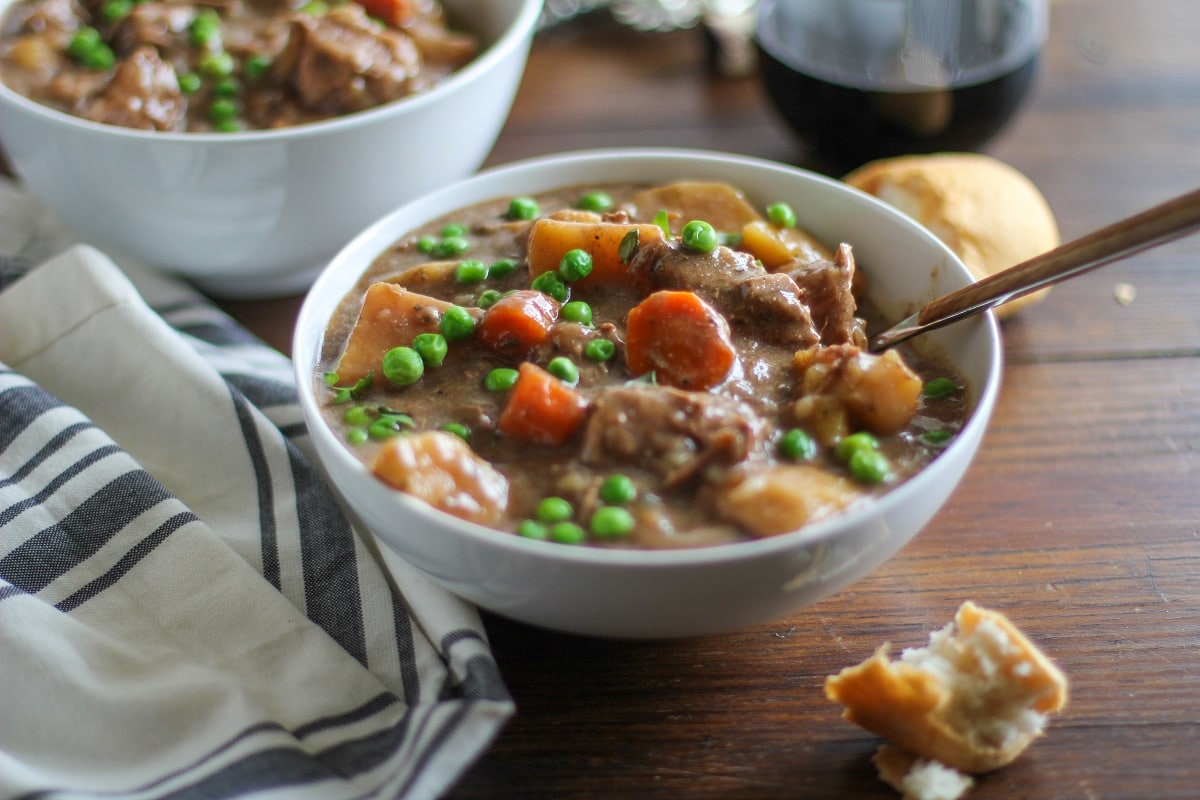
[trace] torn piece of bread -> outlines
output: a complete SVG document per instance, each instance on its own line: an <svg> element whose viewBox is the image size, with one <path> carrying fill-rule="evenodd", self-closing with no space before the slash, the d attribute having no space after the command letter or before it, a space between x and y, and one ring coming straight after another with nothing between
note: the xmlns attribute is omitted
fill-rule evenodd
<svg viewBox="0 0 1200 800"><path fill-rule="evenodd" d="M928 647L905 649L898 660L889 660L886 642L867 660L826 679L826 696L846 706L842 716L919 757L933 760L967 773L984 773L1011 763L1043 730L1049 713L1060 711L1067 699L1067 680L1057 667L1000 612L983 609L968 601L960 607L953 622L931 634Z"/></svg>
<svg viewBox="0 0 1200 800"><path fill-rule="evenodd" d="M992 157L973 153L943 153L928 155L904 156L873 161L846 175L843 181L883 200L924 225L959 256L977 281L1056 247L1061 243L1057 222L1045 198L1029 178L1011 166ZM1048 287L995 308L996 314L1002 318L1046 296Z"/></svg>
<svg viewBox="0 0 1200 800"><path fill-rule="evenodd" d="M883 743L872 758L880 778L902 794L904 800L959 800L974 784L973 779L961 772L935 761L919 758L893 745Z"/></svg>

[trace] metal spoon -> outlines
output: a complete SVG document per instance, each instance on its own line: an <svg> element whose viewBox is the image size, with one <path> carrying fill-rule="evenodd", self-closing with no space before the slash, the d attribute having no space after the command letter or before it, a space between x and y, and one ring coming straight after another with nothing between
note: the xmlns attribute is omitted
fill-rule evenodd
<svg viewBox="0 0 1200 800"><path fill-rule="evenodd" d="M1200 190L1196 190L1064 244L1052 250L931 301L918 311L872 338L869 344L869 351L880 352L912 337L977 314L1035 291L1166 242L1191 234L1200 228Z"/></svg>

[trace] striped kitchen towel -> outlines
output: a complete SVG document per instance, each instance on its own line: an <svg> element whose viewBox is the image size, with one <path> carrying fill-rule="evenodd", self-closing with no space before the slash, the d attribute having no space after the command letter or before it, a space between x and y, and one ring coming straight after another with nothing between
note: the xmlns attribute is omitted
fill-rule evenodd
<svg viewBox="0 0 1200 800"><path fill-rule="evenodd" d="M95 249L76 245L0 290L0 798L432 798L445 791L512 716L513 706L484 636L477 613L349 524L310 459L289 363L179 282L124 263L122 270Z"/></svg>

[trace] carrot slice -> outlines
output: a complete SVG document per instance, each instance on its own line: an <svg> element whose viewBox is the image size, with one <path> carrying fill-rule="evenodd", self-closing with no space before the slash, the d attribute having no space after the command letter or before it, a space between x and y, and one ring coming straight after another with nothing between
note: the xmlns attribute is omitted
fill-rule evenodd
<svg viewBox="0 0 1200 800"><path fill-rule="evenodd" d="M399 28L409 25L415 20L417 13L416 3L412 0L355 0L359 5L363 6L368 15L380 20L391 26Z"/></svg>
<svg viewBox="0 0 1200 800"><path fill-rule="evenodd" d="M688 291L664 291L654 293L629 311L626 332L626 357L629 368L637 376L653 371L658 382L690 390L708 389L723 380L734 364L736 353L732 343L728 324L724 317L696 294Z"/></svg>
<svg viewBox="0 0 1200 800"><path fill-rule="evenodd" d="M545 370L531 362L523 362L518 369L518 379L498 422L498 428L504 435L534 444L555 446L563 444L575 433L586 417L588 403L582 395Z"/></svg>
<svg viewBox="0 0 1200 800"><path fill-rule="evenodd" d="M558 316L559 304L552 298L541 292L532 290L521 290L502 297L485 311L476 328L476 335L482 343L498 352L523 357L545 341Z"/></svg>

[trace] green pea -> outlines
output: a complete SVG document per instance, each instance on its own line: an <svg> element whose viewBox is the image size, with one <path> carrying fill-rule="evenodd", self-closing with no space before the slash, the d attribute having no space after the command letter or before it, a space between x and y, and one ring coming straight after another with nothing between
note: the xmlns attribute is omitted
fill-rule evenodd
<svg viewBox="0 0 1200 800"><path fill-rule="evenodd" d="M544 293L561 303L565 303L569 295L569 291L561 276L556 271L549 271L539 274L531 283L531 288Z"/></svg>
<svg viewBox="0 0 1200 800"><path fill-rule="evenodd" d="M606 503L612 505L625 505L636 499L637 489L632 479L622 474L614 474L605 479L599 490L599 496Z"/></svg>
<svg viewBox="0 0 1200 800"><path fill-rule="evenodd" d="M203 74L213 78L225 77L233 74L235 65L232 55L225 51L207 53L201 57L197 65L199 71Z"/></svg>
<svg viewBox="0 0 1200 800"><path fill-rule="evenodd" d="M790 205L784 202L771 203L767 208L767 212L768 220L773 224L782 228L793 228L796 224L796 216L794 211Z"/></svg>
<svg viewBox="0 0 1200 800"><path fill-rule="evenodd" d="M959 388L958 384L952 379L945 377L939 377L930 380L923 385L923 395L930 398L942 398L947 397L957 392Z"/></svg>
<svg viewBox="0 0 1200 800"><path fill-rule="evenodd" d="M504 295L496 289L487 289L482 291L477 299L476 304L479 308L484 309L490 308L493 305Z"/></svg>
<svg viewBox="0 0 1200 800"><path fill-rule="evenodd" d="M589 521L588 527L592 534L600 538L619 538L628 535L635 528L635 520L633 516L627 509L617 506L603 506L595 510Z"/></svg>
<svg viewBox="0 0 1200 800"><path fill-rule="evenodd" d="M616 349L616 345L611 341L607 339L593 339L586 344L584 351L585 357L593 362L602 363L609 361L615 355Z"/></svg>
<svg viewBox="0 0 1200 800"><path fill-rule="evenodd" d="M374 421L368 426L367 431L369 438L379 440L392 438L402 433L403 427L394 417L384 416Z"/></svg>
<svg viewBox="0 0 1200 800"><path fill-rule="evenodd" d="M452 306L444 312L440 321L440 331L448 343L456 342L465 340L473 334L475 326L475 321L468 311L460 306Z"/></svg>
<svg viewBox="0 0 1200 800"><path fill-rule="evenodd" d="M518 523L516 530L517 534L523 537L538 540L545 540L549 538L549 531L546 525L533 520L526 519Z"/></svg>
<svg viewBox="0 0 1200 800"><path fill-rule="evenodd" d="M260 54L256 54L247 58L243 65L243 73L248 80L256 82L262 80L267 74L271 65L270 59L266 56Z"/></svg>
<svg viewBox="0 0 1200 800"><path fill-rule="evenodd" d="M436 237L426 235L418 238L416 244L417 250L422 253L427 254L432 254L437 248L439 242Z"/></svg>
<svg viewBox="0 0 1200 800"><path fill-rule="evenodd" d="M214 131L221 133L232 133L241 130L242 126L239 120L234 118L220 120L213 123Z"/></svg>
<svg viewBox="0 0 1200 800"><path fill-rule="evenodd" d="M469 250L470 245L467 239L462 236L454 236L441 239L435 244L432 253L436 256L442 258L451 258L455 256L461 255Z"/></svg>
<svg viewBox="0 0 1200 800"><path fill-rule="evenodd" d="M421 378L424 372L424 363L419 353L411 347L401 346L390 349L384 355L382 361L382 369L385 377L393 384L399 386L411 385Z"/></svg>
<svg viewBox="0 0 1200 800"><path fill-rule="evenodd" d="M518 370L510 368L500 367L491 370L485 377L485 387L488 391L495 392L503 392L512 388L515 384L519 376Z"/></svg>
<svg viewBox="0 0 1200 800"><path fill-rule="evenodd" d="M590 305L583 301L571 301L562 306L560 313L560 317L565 320L578 323L587 326L591 326L593 322L593 313Z"/></svg>
<svg viewBox="0 0 1200 800"><path fill-rule="evenodd" d="M741 244L744 237L740 232L732 233L718 233L718 243L729 248L734 249L738 248Z"/></svg>
<svg viewBox="0 0 1200 800"><path fill-rule="evenodd" d="M186 72L178 76L177 80L181 92L185 94L190 94L194 93L200 89L202 85L202 79L197 73L191 72Z"/></svg>
<svg viewBox="0 0 1200 800"><path fill-rule="evenodd" d="M443 227L440 232L441 238L459 237L467 235L468 230L466 225L459 223L452 223Z"/></svg>
<svg viewBox="0 0 1200 800"><path fill-rule="evenodd" d="M518 265L514 260L508 259L502 259L494 262L490 265L488 274L491 279L500 279L506 277L511 274L516 270Z"/></svg>
<svg viewBox="0 0 1200 800"><path fill-rule="evenodd" d="M578 383L579 377L578 368L569 358L562 356L551 359L546 368L548 372L569 385L573 386Z"/></svg>
<svg viewBox="0 0 1200 800"><path fill-rule="evenodd" d="M886 457L877 450L862 449L854 452L849 458L848 465L851 475L860 482L873 484L885 481L890 475L890 466Z"/></svg>
<svg viewBox="0 0 1200 800"><path fill-rule="evenodd" d="M692 220L685 225L681 233L681 241L684 247L690 250L703 253L710 253L718 246L718 238L715 230L711 224L701 220Z"/></svg>
<svg viewBox="0 0 1200 800"><path fill-rule="evenodd" d="M101 7L101 16L104 21L108 23L114 23L126 17L132 10L134 5L133 0L110 0Z"/></svg>
<svg viewBox="0 0 1200 800"><path fill-rule="evenodd" d="M535 512L535 518L539 521L550 524L566 521L572 518L574 510L570 502L563 498L555 496L543 498L537 505Z"/></svg>
<svg viewBox="0 0 1200 800"><path fill-rule="evenodd" d="M531 220L537 217L540 212L540 207L536 200L531 197L523 196L512 198L508 208L507 215L510 219L517 220Z"/></svg>
<svg viewBox="0 0 1200 800"><path fill-rule="evenodd" d="M576 524L571 522L559 522L550 526L549 531L549 538L553 541L564 544L582 544L586 539L586 533L583 528Z"/></svg>
<svg viewBox="0 0 1200 800"><path fill-rule="evenodd" d="M461 423L451 422L442 426L441 430L452 434L464 440L468 440L471 432L469 427Z"/></svg>
<svg viewBox="0 0 1200 800"><path fill-rule="evenodd" d="M590 274L593 268L593 259L587 251L576 248L566 252L561 259L558 270L560 276L564 281L573 282L581 279Z"/></svg>
<svg viewBox="0 0 1200 800"><path fill-rule="evenodd" d="M372 420L371 416L367 408L358 404L347 409L342 417L347 424L358 426L364 426L369 425Z"/></svg>
<svg viewBox="0 0 1200 800"><path fill-rule="evenodd" d="M241 91L241 84L234 78L228 77L219 80L215 83L212 90L214 95L218 97L227 98L236 97Z"/></svg>
<svg viewBox="0 0 1200 800"><path fill-rule="evenodd" d="M445 337L439 333L426 332L415 336L411 347L418 353L424 365L433 368L441 366L448 352L448 344Z"/></svg>
<svg viewBox="0 0 1200 800"><path fill-rule="evenodd" d="M220 46L221 24L220 17L214 9L207 8L200 11L194 19L188 24L188 34L190 43L195 46L211 49L216 49Z"/></svg>
<svg viewBox="0 0 1200 800"><path fill-rule="evenodd" d="M578 200L576 205L579 209L601 213L607 211L612 208L613 204L612 198L608 193L598 190L594 190L583 194Z"/></svg>
<svg viewBox="0 0 1200 800"><path fill-rule="evenodd" d="M816 444L809 434L803 430L797 428L788 430L779 441L778 448L781 455L789 460L800 461L811 459L816 455Z"/></svg>
<svg viewBox="0 0 1200 800"><path fill-rule="evenodd" d="M83 26L76 31L68 45L67 50L68 55L87 69L98 70L110 68L115 62L115 56L110 48L103 40L98 30L90 26Z"/></svg>
<svg viewBox="0 0 1200 800"><path fill-rule="evenodd" d="M855 452L864 451L876 451L879 447L878 441L872 434L861 431L842 438L836 446L836 456L843 461L849 461Z"/></svg>
<svg viewBox="0 0 1200 800"><path fill-rule="evenodd" d="M462 283L478 283L488 278L488 267L484 262L474 259L461 261L456 267L455 276L456 280Z"/></svg>
<svg viewBox="0 0 1200 800"><path fill-rule="evenodd" d="M366 442L370 436L368 430L362 427L355 427L348 430L346 434L346 438L347 442L353 445L360 445Z"/></svg>
<svg viewBox="0 0 1200 800"><path fill-rule="evenodd" d="M214 123L220 123L236 119L239 112L239 106L235 101L227 98L216 98L210 104L208 111L208 118Z"/></svg>

